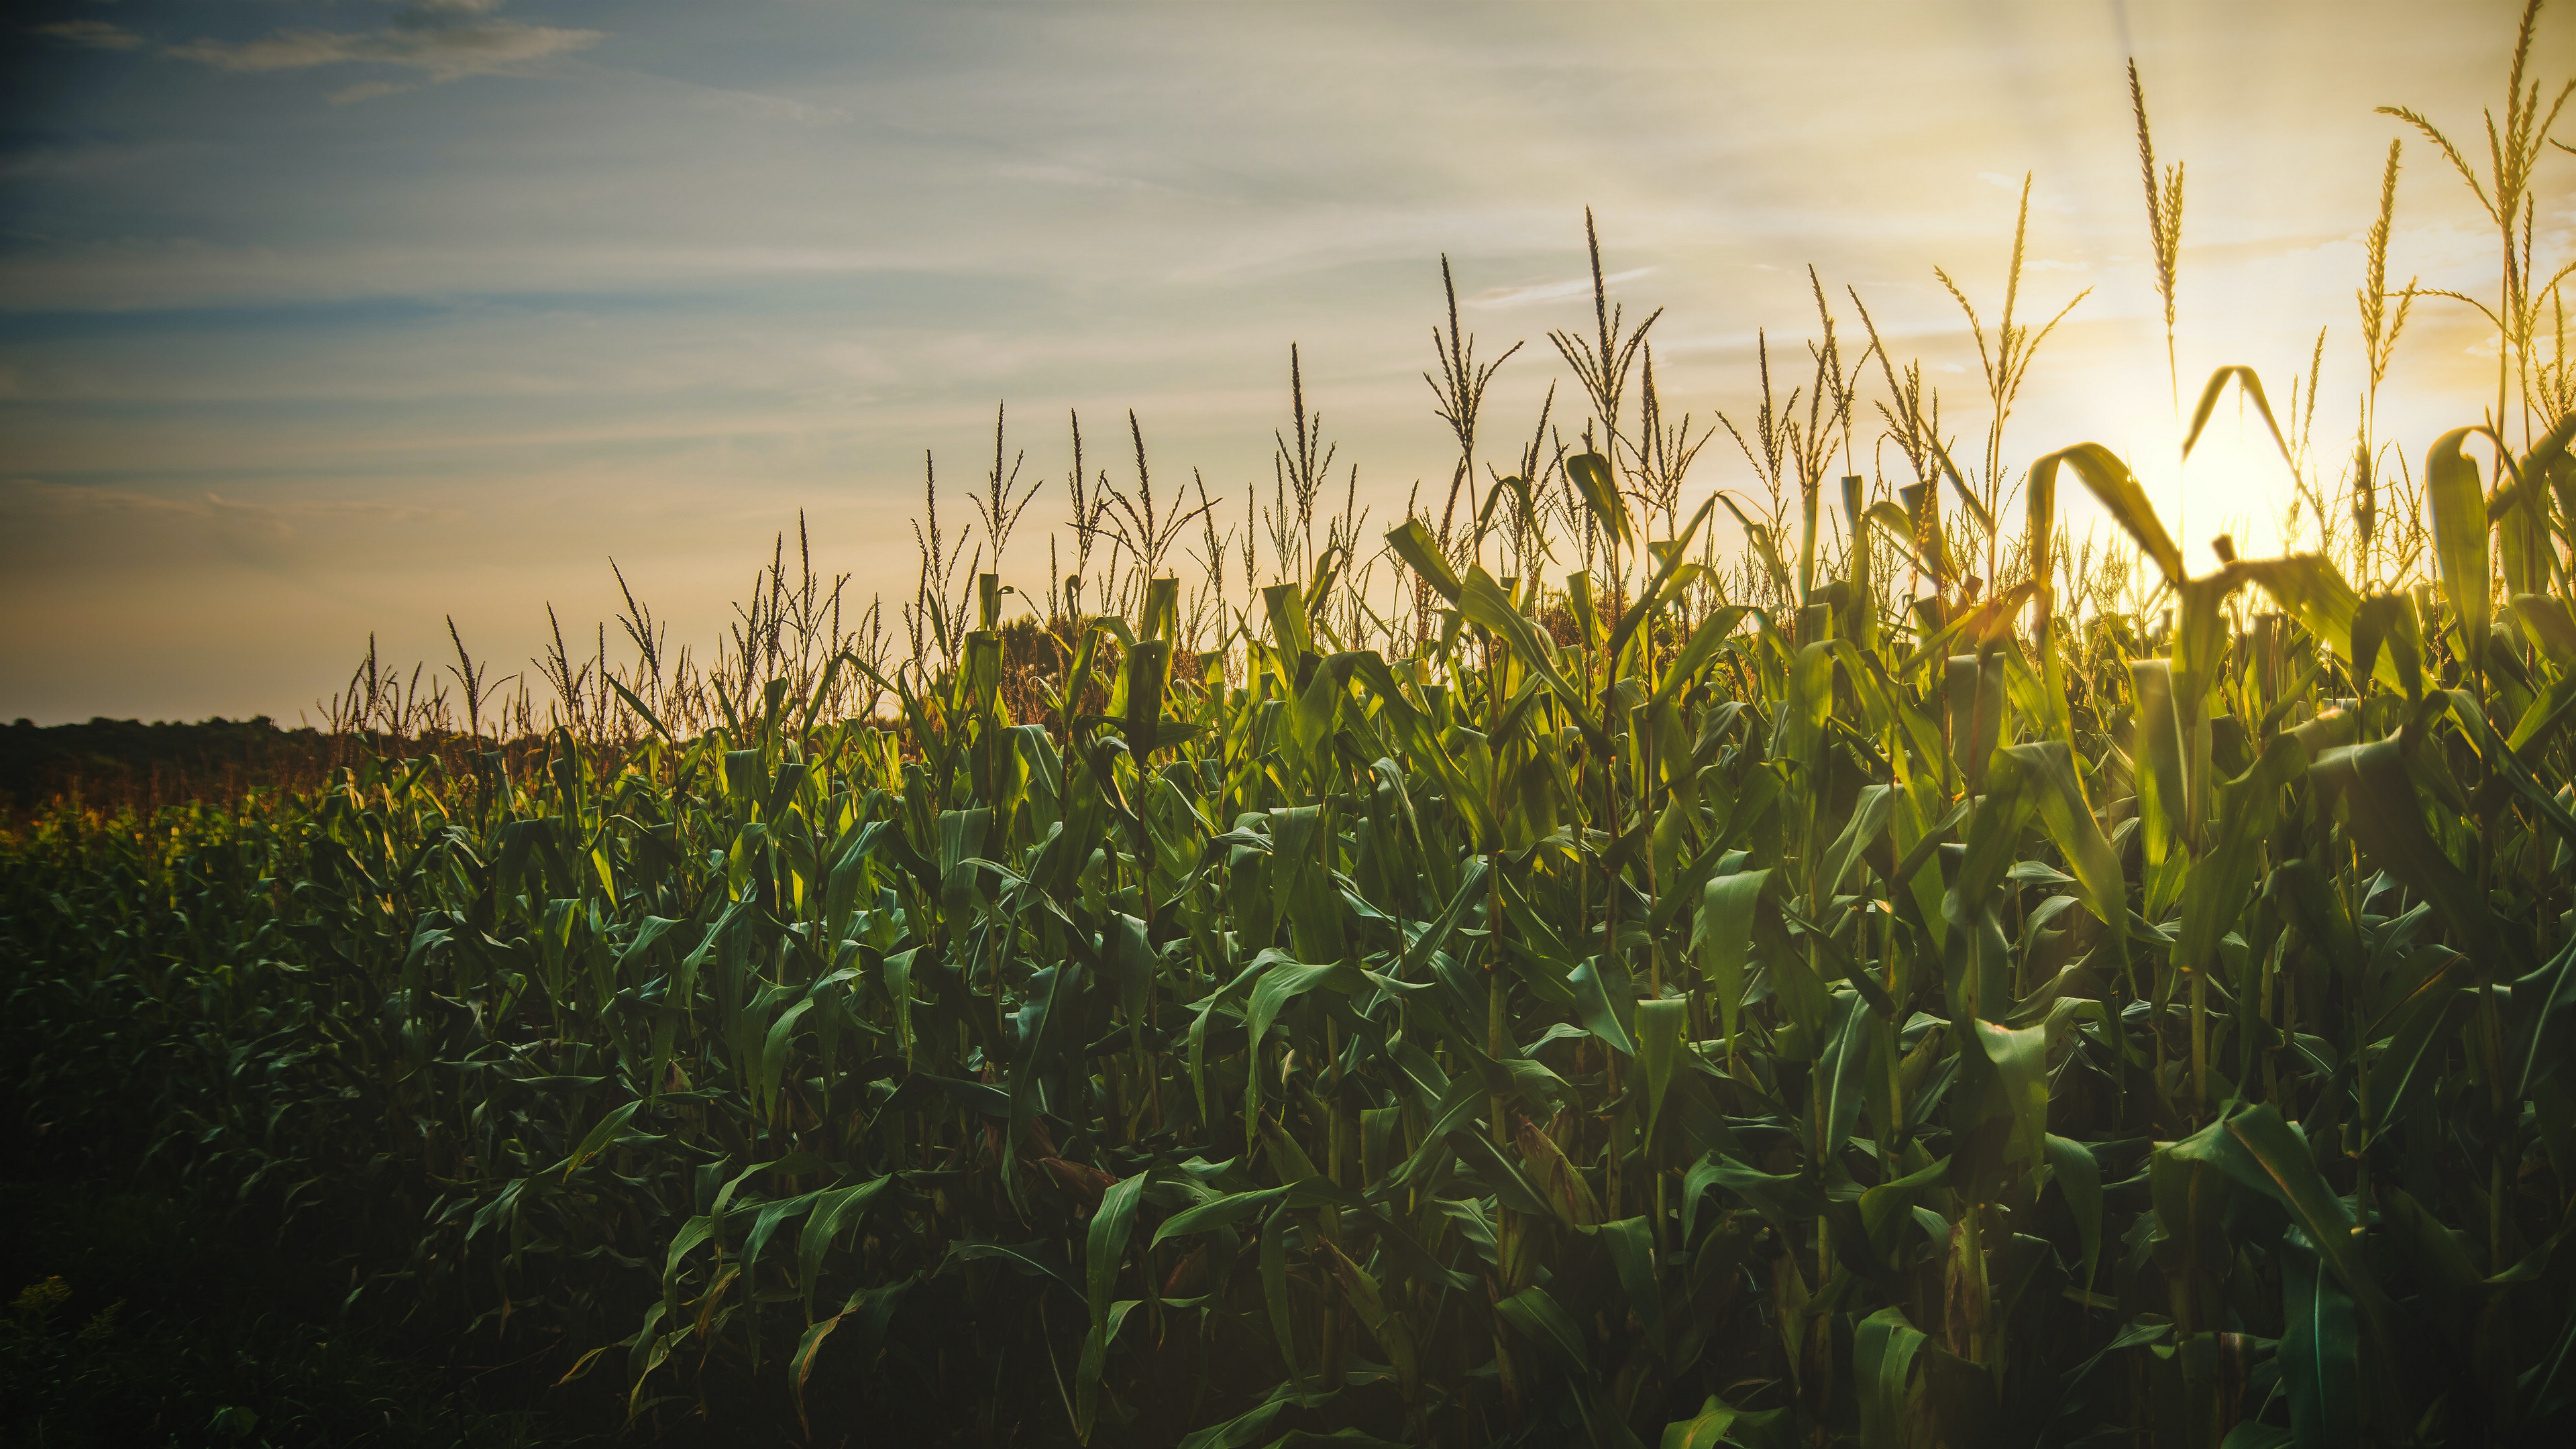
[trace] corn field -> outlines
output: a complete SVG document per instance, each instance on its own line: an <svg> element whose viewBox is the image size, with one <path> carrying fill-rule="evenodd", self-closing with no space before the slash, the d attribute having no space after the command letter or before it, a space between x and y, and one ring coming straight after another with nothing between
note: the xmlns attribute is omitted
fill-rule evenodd
<svg viewBox="0 0 2576 1449"><path fill-rule="evenodd" d="M1132 422L1133 482L1081 463L1051 598L1002 588L1001 552L1035 485L1020 485L998 424L982 534L924 526L918 588L844 628L845 581L791 563L783 544L713 667L666 669L661 629L629 595L632 664L555 635L551 723L522 695L485 717L488 668L458 647L455 694L405 693L375 660L331 711L335 736L392 726L322 783L223 805L40 815L0 844L0 977L13 1109L225 1208L343 1247L353 1301L544 1357L545 1371L633 1433L860 1444L2253 1445L2545 1443L2576 1407L2576 394L2557 278L2530 255L2531 180L2558 112L2525 76L2529 15L2490 175L2441 142L2497 225L2499 387L2484 420L2410 451L2373 432L2375 394L2409 308L2447 300L2383 277L2395 148L2360 317L2373 393L2342 463L2314 446L2315 374L2277 415L2250 370L2220 372L2178 442L2232 392L2260 414L2298 476L2308 550L2193 575L2128 465L2092 443L2010 462L2005 420L2047 330L2017 315L2021 239L1999 325L1955 287L1986 359L1984 447L1958 447L1922 372L1847 336L1821 280L1812 379L1696 426L1665 411L1646 338L1600 291L1589 331L1550 339L1576 384L1490 466L1476 420L1487 379L1453 304L1436 330L1439 416L1458 435L1447 493L1419 494L1392 530L1369 525L1297 383L1268 502L1234 515L1203 484L1155 494L1143 428ZM2170 305L2180 173L2158 170L2136 92L2151 222ZM1721 428L1751 487L1688 483L1700 445ZM2061 506L2088 493L2120 528L2117 548L2076 540ZM1844 475L1847 460L1894 456L1904 473Z"/></svg>

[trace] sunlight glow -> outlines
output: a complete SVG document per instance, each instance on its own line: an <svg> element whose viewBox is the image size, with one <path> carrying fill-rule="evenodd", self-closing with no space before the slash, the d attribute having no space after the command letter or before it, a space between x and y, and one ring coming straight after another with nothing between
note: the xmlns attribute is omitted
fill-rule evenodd
<svg viewBox="0 0 2576 1449"><path fill-rule="evenodd" d="M2232 538L2238 557L2268 557L2285 551L2283 526L2295 497L2293 473L2258 413L2223 401L2182 469L2180 495L2183 505L2180 518L2167 520L2195 574L2216 564L2210 542L2222 533ZM2303 531L2313 533L2313 520L2303 516Z"/></svg>

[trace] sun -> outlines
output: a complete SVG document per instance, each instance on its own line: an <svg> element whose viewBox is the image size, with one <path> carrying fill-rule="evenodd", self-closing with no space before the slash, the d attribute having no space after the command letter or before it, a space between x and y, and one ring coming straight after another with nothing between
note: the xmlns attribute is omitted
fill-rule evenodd
<svg viewBox="0 0 2576 1449"><path fill-rule="evenodd" d="M2251 409L2228 409L2212 419L2182 467L2177 541L2197 569L2208 564L2210 541L2223 533L2231 539L2237 556L2271 556L2285 551L2282 524L2295 495L2297 479L2271 432Z"/></svg>

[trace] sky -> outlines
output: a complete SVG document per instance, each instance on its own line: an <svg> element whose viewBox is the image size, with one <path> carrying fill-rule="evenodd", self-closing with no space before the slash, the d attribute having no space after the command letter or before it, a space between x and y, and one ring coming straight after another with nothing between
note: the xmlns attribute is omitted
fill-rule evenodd
<svg viewBox="0 0 2576 1449"><path fill-rule="evenodd" d="M1908 0L1908 4L699 4L570 0L63 0L11 7L0 98L0 718L295 716L343 682L372 634L388 659L444 656L448 622L507 671L539 649L549 605L580 634L619 606L610 559L684 640L704 648L801 510L820 566L891 597L909 592L927 455L952 529L991 456L996 404L1043 490L1003 572L1039 588L1078 411L1091 457L1116 470L1131 408L1161 485L1191 477L1238 501L1287 421L1289 348L1377 526L1392 526L1414 484L1445 488L1453 450L1424 382L1445 254L1485 357L1523 341L1488 393L1486 440L1502 465L1551 382L1574 388L1546 333L1590 322L1583 213L1597 216L1613 300L1664 314L1650 333L1668 412L1748 417L1760 333L1795 373L1816 330L1811 264L1852 338L1854 289L1900 359L1920 358L1963 440L1985 428L1974 340L1933 270L1944 267L1993 322L2025 174L2032 187L2024 315L2083 299L2045 346L2005 438L2011 464L2087 439L2129 456L2201 560L2219 526L2266 538L2288 479L2232 410L2177 480L2171 399L2123 62L2141 65L2160 159L2188 166L2177 320L2184 393L2222 364L2254 366L2279 401L2327 328L2316 432L2328 455L2348 447L2361 368L2354 298L2397 103L2472 137L2501 91L2518 7L2505 3ZM2382 403L2383 430L2415 450L2492 402L2494 342L2465 306L2419 303ZM2493 289L2494 235L2456 175L2409 134L2390 272L2476 293ZM2564 257L2576 232L2576 158L2552 152L2539 178L2538 251ZM1722 432L1693 469L1684 503L1752 479ZM2540 73L2576 71L2576 8L2542 17Z"/></svg>

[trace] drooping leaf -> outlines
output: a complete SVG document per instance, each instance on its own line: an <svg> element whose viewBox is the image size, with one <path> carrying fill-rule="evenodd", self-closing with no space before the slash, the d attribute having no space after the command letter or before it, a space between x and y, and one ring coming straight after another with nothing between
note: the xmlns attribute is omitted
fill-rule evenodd
<svg viewBox="0 0 2576 1449"><path fill-rule="evenodd" d="M1899 1308L1891 1307L1878 1310L1854 1326L1852 1355L1859 1402L1859 1430L1862 1449L1911 1449L1930 1427L1913 1407L1914 1364L1928 1337L1913 1327Z"/></svg>
<svg viewBox="0 0 2576 1449"><path fill-rule="evenodd" d="M1737 1028L1745 986L1745 970L1752 942L1755 910L1771 877L1767 869L1717 877L1707 882L1697 926L1700 971L1717 998L1721 1010L1724 1036L1730 1056L1737 1050Z"/></svg>
<svg viewBox="0 0 2576 1449"><path fill-rule="evenodd" d="M2187 577L2180 549L2175 545L2141 486L2119 458L2099 444L2086 443L2052 454L2033 465L2035 470L2041 467L2070 466L2121 527L2127 531L2168 582L2178 585Z"/></svg>
<svg viewBox="0 0 2576 1449"><path fill-rule="evenodd" d="M1564 466L1567 475L1574 483L1585 508L1604 534L1623 547L1634 547L1634 537L1624 496L1617 483L1610 460L1597 453L1587 452L1566 459Z"/></svg>
<svg viewBox="0 0 2576 1449"><path fill-rule="evenodd" d="M2463 631L2468 659L2483 659L2491 620L2491 560L2486 502L2474 460L2463 455L2462 446L2478 430L2464 427L2443 434L2424 455L2425 503L2430 516L2442 591Z"/></svg>

